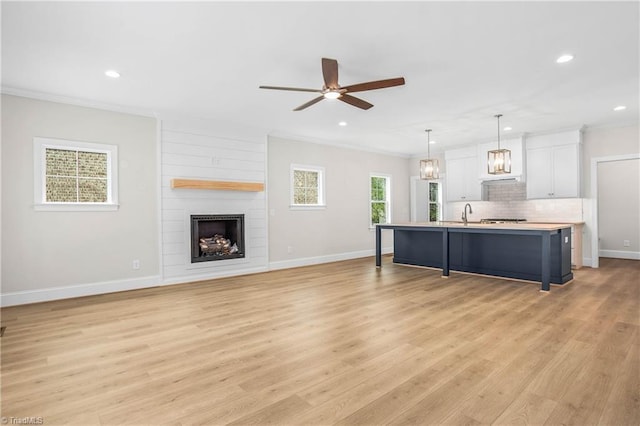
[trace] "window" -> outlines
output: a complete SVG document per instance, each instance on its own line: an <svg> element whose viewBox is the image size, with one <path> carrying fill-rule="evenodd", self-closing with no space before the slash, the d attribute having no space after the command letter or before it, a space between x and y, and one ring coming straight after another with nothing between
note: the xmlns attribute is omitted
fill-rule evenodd
<svg viewBox="0 0 640 426"><path fill-rule="evenodd" d="M429 191L428 212L429 218L428 220L432 222L441 220L441 187L439 182L429 182Z"/></svg>
<svg viewBox="0 0 640 426"><path fill-rule="evenodd" d="M34 192L35 210L117 210L117 146L43 138L34 138Z"/></svg>
<svg viewBox="0 0 640 426"><path fill-rule="evenodd" d="M391 219L390 208L390 176L373 174L370 177L370 226L373 227L377 224L381 224L390 223Z"/></svg>
<svg viewBox="0 0 640 426"><path fill-rule="evenodd" d="M320 167L299 165L291 164L291 208L325 208L324 180L324 168Z"/></svg>

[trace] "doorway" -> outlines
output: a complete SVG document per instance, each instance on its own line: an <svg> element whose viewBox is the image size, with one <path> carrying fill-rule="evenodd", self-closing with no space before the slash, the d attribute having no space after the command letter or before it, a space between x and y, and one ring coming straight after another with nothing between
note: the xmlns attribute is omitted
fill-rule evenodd
<svg viewBox="0 0 640 426"><path fill-rule="evenodd" d="M591 192L594 202L592 209L591 257L591 266L595 268L599 267L599 257L612 257L632 259L640 259L640 231L638 221L640 214L639 200L640 196L640 153L615 156L593 158L591 162Z"/></svg>
<svg viewBox="0 0 640 426"><path fill-rule="evenodd" d="M411 201L410 218L411 222L417 222L440 221L443 217L443 205L442 201L443 195L443 186L441 180L423 180L416 176L412 176L410 183L410 203Z"/></svg>

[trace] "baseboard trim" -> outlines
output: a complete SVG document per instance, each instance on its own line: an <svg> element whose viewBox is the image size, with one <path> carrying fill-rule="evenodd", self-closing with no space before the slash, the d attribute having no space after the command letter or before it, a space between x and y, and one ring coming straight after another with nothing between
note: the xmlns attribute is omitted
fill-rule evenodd
<svg viewBox="0 0 640 426"><path fill-rule="evenodd" d="M640 260L640 252L625 251L617 250L604 250L600 249L599 252L599 256L601 257L614 258L623 259L636 260Z"/></svg>
<svg viewBox="0 0 640 426"><path fill-rule="evenodd" d="M290 260L271 262L269 264L269 270L275 270L293 268L340 261L372 256L375 256L375 249L366 250L350 252L328 255L294 259ZM382 248L382 254L386 254L393 253L393 247Z"/></svg>
<svg viewBox="0 0 640 426"><path fill-rule="evenodd" d="M99 282L95 283L74 285L44 289L40 289L6 293L0 294L0 306L4 307L66 299L139 289L159 286L161 281L160 276L148 276L139 278Z"/></svg>
<svg viewBox="0 0 640 426"><path fill-rule="evenodd" d="M227 278L237 276L247 275L265 272L269 270L266 266L262 267L247 268L240 270L232 270L223 272L198 274L183 276L166 278L162 281L162 285L170 285L192 283L194 282L212 280L222 278Z"/></svg>
<svg viewBox="0 0 640 426"><path fill-rule="evenodd" d="M273 270L285 269L367 257L375 255L375 250L364 250L360 251L304 258L269 263L268 267L260 267L216 273L197 274L163 279L158 275L131 279L117 280L33 290L4 293L0 293L0 307L5 307L97 295L169 285L180 284L266 272ZM393 253L393 247L381 249L383 254Z"/></svg>

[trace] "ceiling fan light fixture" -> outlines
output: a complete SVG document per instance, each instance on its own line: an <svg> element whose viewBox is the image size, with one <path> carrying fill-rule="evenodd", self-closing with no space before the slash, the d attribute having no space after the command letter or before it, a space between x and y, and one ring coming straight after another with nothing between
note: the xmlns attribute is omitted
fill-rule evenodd
<svg viewBox="0 0 640 426"><path fill-rule="evenodd" d="M366 111L375 105L350 94L352 93L404 85L405 81L403 77L372 81L345 86L341 86L338 82L338 63L336 59L322 58L321 62L324 84L320 90L305 88L290 87L270 86L259 86L259 88L264 89L282 90L319 93L319 96L294 109L293 111L301 111L325 99L337 99L343 102Z"/></svg>
<svg viewBox="0 0 640 426"><path fill-rule="evenodd" d="M570 54L564 54L557 58L556 62L560 64L569 62L573 60L574 58L574 56Z"/></svg>
<svg viewBox="0 0 640 426"><path fill-rule="evenodd" d="M106 70L104 74L108 77L115 79L119 78L120 77L120 73L118 71L114 70Z"/></svg>
<svg viewBox="0 0 640 426"><path fill-rule="evenodd" d="M428 154L428 158L420 161L420 178L423 180L435 180L439 178L439 165L438 160L430 157L430 146L431 142L430 139L430 135L431 129L426 129L428 141L427 140Z"/></svg>
<svg viewBox="0 0 640 426"><path fill-rule="evenodd" d="M500 114L495 115L498 122L498 149L488 151L487 161L488 167L488 174L496 175L505 174L511 174L511 151L507 149L500 149L500 127L499 120L502 115Z"/></svg>
<svg viewBox="0 0 640 426"><path fill-rule="evenodd" d="M336 99L340 97L341 95L342 94L338 91L334 90L329 90L323 94L324 97L328 99Z"/></svg>

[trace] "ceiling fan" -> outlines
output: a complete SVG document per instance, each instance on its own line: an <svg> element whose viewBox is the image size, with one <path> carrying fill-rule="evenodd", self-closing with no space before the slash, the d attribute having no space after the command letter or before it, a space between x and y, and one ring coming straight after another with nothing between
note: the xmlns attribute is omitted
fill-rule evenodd
<svg viewBox="0 0 640 426"><path fill-rule="evenodd" d="M338 84L338 62L334 59L322 58L322 70L324 81L323 89L313 89L286 87L270 86L259 86L259 88L266 89L309 92L321 93L321 95L302 105L294 109L294 111L300 111L324 99L337 99L364 110L370 109L374 105L347 93L364 91L404 85L405 81L403 77L361 83L343 87Z"/></svg>

